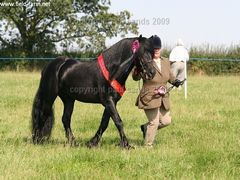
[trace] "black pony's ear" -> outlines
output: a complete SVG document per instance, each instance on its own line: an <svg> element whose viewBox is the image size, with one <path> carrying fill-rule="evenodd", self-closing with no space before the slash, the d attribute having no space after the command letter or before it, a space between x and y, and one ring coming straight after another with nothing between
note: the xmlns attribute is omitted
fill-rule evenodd
<svg viewBox="0 0 240 180"><path fill-rule="evenodd" d="M151 39L153 38L153 34L151 37L148 38Z"/></svg>
<svg viewBox="0 0 240 180"><path fill-rule="evenodd" d="M142 35L141 33L138 39L141 40L143 38Z"/></svg>

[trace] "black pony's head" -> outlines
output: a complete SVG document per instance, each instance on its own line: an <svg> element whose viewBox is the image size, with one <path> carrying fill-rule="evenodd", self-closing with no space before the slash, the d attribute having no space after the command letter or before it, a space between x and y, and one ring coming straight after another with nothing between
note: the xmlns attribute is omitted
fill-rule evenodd
<svg viewBox="0 0 240 180"><path fill-rule="evenodd" d="M156 71L153 65L152 57L154 50L153 44L152 37L148 38L142 37L142 35L141 35L137 38L140 44L139 50L138 50L137 54L137 58L136 65L138 69L142 72L143 78L143 79L147 79L149 80L153 78L155 76L156 72Z"/></svg>

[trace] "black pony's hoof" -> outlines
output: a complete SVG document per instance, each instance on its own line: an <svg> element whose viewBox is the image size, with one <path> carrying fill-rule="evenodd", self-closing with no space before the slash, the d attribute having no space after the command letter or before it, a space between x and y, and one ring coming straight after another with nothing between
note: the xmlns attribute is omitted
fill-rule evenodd
<svg viewBox="0 0 240 180"><path fill-rule="evenodd" d="M77 147L80 145L75 141L77 140L73 140L71 141L66 141L64 144L64 146Z"/></svg>
<svg viewBox="0 0 240 180"><path fill-rule="evenodd" d="M135 147L130 145L128 145L127 150L131 150L135 149Z"/></svg>
<svg viewBox="0 0 240 180"><path fill-rule="evenodd" d="M94 148L98 147L98 143L95 143L91 141L90 141L86 143L86 146L89 148Z"/></svg>
<svg viewBox="0 0 240 180"><path fill-rule="evenodd" d="M86 143L86 144L88 148L95 148L99 146L99 139L95 137L91 138L93 139L89 139L91 140Z"/></svg>
<svg viewBox="0 0 240 180"><path fill-rule="evenodd" d="M71 142L70 145L72 147L78 147L80 145L75 141L77 140L75 140Z"/></svg>
<svg viewBox="0 0 240 180"><path fill-rule="evenodd" d="M130 143L126 142L120 142L119 146L124 149L128 150L133 149L135 149L135 147L128 144Z"/></svg>

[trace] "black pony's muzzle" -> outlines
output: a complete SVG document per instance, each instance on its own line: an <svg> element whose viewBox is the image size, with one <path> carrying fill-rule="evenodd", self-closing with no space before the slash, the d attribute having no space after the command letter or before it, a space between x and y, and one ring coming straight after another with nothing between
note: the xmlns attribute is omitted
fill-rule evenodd
<svg viewBox="0 0 240 180"><path fill-rule="evenodd" d="M147 73L146 74L146 79L149 80L153 79L156 73L156 70L154 69L149 69L151 70Z"/></svg>
<svg viewBox="0 0 240 180"><path fill-rule="evenodd" d="M150 76L152 80L155 75L156 74L156 70L154 68L152 69L151 69L149 73L150 73Z"/></svg>
<svg viewBox="0 0 240 180"><path fill-rule="evenodd" d="M147 70L149 71L145 70L143 72L143 77L141 77L145 80L149 80L153 79L156 73L156 71L154 68L152 69Z"/></svg>

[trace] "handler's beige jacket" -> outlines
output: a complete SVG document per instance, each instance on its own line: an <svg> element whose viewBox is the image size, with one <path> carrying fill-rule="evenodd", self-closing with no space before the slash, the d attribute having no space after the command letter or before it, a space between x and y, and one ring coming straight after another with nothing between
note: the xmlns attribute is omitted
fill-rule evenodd
<svg viewBox="0 0 240 180"><path fill-rule="evenodd" d="M168 93L163 96L159 95L153 91L157 89L161 86L165 86L167 89L167 82L168 82L172 83L175 79L170 70L170 63L168 59L163 57L161 57L161 70L160 70L155 62L153 62L156 70L156 74L152 80L143 80L143 86L138 97L136 103L136 107L137 105L139 109L151 109L161 107L162 103L166 110L170 110L169 94L170 93ZM142 77L138 74L137 76L134 72L132 76L134 80L140 80L141 78Z"/></svg>

